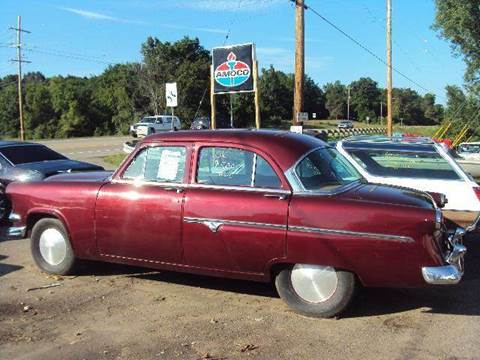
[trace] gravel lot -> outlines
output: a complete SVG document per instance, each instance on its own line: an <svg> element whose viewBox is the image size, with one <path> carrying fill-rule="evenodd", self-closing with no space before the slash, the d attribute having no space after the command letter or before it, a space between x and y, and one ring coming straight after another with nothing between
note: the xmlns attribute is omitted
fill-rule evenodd
<svg viewBox="0 0 480 360"><path fill-rule="evenodd" d="M471 245L466 262L468 274L459 286L417 289L364 289L360 291L352 308L340 319L310 319L291 312L278 297L270 284L227 280L99 263L85 263L75 277L54 277L40 272L29 257L29 240L0 241L0 359L330 359L480 359L479 320L480 271L479 266L480 248L478 244ZM56 283L61 286L28 291L28 289Z"/></svg>

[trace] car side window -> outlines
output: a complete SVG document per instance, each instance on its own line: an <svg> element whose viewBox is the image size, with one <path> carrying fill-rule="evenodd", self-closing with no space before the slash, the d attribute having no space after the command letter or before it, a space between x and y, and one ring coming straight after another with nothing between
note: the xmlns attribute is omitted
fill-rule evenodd
<svg viewBox="0 0 480 360"><path fill-rule="evenodd" d="M150 147L143 150L134 159L123 175L124 179L133 179L142 180L150 182L168 182L179 183L183 182L185 172L186 156L186 149L183 147L175 147L159 146L157 147Z"/></svg>
<svg viewBox="0 0 480 360"><path fill-rule="evenodd" d="M197 174L197 183L211 185L237 186L250 187L277 188L281 188L281 181L268 163L260 156L252 152L239 149L215 147L204 147L200 151Z"/></svg>
<svg viewBox="0 0 480 360"><path fill-rule="evenodd" d="M255 181L254 183L255 187L268 188L281 188L281 182L277 175L267 161L262 158L262 157L257 155L255 174Z"/></svg>

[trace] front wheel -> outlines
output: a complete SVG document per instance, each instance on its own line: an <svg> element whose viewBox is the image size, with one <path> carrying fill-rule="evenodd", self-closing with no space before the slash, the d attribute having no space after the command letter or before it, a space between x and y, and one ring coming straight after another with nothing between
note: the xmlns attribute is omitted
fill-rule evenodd
<svg viewBox="0 0 480 360"><path fill-rule="evenodd" d="M38 221L33 227L31 235L31 251L34 260L41 270L52 274L65 275L71 273L75 264L75 258L68 234L62 222L57 219L50 218L46 218Z"/></svg>
<svg viewBox="0 0 480 360"><path fill-rule="evenodd" d="M292 268L284 269L278 274L275 280L275 285L280 296L293 310L306 316L326 318L336 316L346 309L353 298L356 287L356 278L353 273L346 271L338 270L332 267L315 265L301 264L296 264Z"/></svg>

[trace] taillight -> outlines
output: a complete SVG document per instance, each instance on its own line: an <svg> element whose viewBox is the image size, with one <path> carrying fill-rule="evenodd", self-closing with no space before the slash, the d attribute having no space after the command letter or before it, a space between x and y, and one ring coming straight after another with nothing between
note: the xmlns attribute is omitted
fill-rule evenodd
<svg viewBox="0 0 480 360"><path fill-rule="evenodd" d="M473 187L473 189L478 200L480 201L480 187L476 186L477 187Z"/></svg>

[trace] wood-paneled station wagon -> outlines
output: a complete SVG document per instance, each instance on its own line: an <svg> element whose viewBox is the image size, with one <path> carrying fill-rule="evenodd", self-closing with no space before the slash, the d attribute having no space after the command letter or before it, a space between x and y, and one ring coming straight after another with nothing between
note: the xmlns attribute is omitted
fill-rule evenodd
<svg viewBox="0 0 480 360"><path fill-rule="evenodd" d="M43 271L58 274L70 273L78 259L97 260L226 277L274 282L281 297L293 309L306 315L322 317L334 316L346 308L353 296L356 285L400 287L458 283L463 275L463 255L466 250L462 243L463 229L446 229L440 210L431 196L426 193L392 186L368 184L339 152L316 138L287 132L259 130L218 130L214 131L185 131L151 135L142 140L115 173L64 174L53 177L44 182L10 185L6 190L14 206L10 218L17 231L30 238L33 258Z"/></svg>

